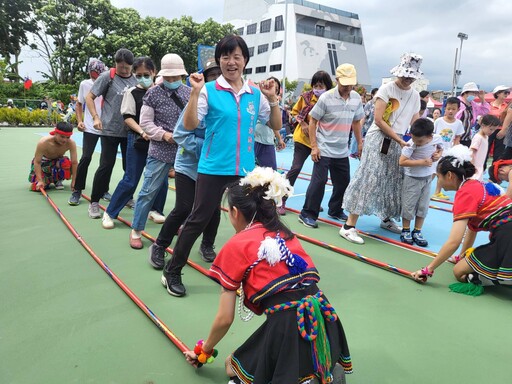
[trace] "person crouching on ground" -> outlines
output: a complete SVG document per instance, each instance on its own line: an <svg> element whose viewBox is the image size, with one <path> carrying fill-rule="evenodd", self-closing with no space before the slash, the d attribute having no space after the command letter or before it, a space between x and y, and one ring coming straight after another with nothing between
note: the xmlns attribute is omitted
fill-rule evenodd
<svg viewBox="0 0 512 384"><path fill-rule="evenodd" d="M352 373L352 365L346 338L338 316L326 297L317 285L320 276L311 258L291 231L280 221L276 208L283 196L291 193L292 188L284 177L270 168L257 167L244 178L230 185L227 191L230 222L237 233L223 246L209 271L211 277L222 286L218 310L207 338L203 341L199 341L194 350L184 352L187 361L192 364L211 362L211 356L216 354L214 348L227 333L234 319L237 305L237 289L241 291L239 299L240 317L247 321L254 315L245 309L244 305L257 315L266 314L266 320L251 336L226 359L226 372L230 378L230 383L326 383L341 384L344 380L344 372ZM241 316L244 308L247 315Z"/></svg>
<svg viewBox="0 0 512 384"><path fill-rule="evenodd" d="M41 188L46 189L53 183L56 189L64 189L61 181L71 179L71 188L73 191L78 161L77 156L76 143L71 138L73 131L71 124L64 122L59 122L51 134L40 139L36 147L35 155L32 161L31 169L28 180L31 184L30 189L38 192ZM68 151L71 153L69 157L63 155Z"/></svg>

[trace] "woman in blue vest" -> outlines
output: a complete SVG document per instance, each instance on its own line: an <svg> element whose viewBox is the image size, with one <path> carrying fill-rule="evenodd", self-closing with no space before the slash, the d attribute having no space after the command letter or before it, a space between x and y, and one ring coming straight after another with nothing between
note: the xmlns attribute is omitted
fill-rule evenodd
<svg viewBox="0 0 512 384"><path fill-rule="evenodd" d="M190 76L192 92L184 114L183 124L186 129L193 130L198 126L200 121L204 121L207 128L198 167L194 207L181 232L176 244L172 258L166 264L161 281L171 295L184 296L186 291L181 279L181 271L188 259L192 246L208 224L215 211L219 206L226 187L253 169L255 165L254 146L254 132L257 121L265 123L275 131L281 130L281 116L273 79L260 83L260 89L250 86L242 77L244 69L249 61L249 51L244 39L235 35L228 35L217 43L215 53L215 60L220 67L222 74L216 81L205 84L203 74L195 73Z"/></svg>

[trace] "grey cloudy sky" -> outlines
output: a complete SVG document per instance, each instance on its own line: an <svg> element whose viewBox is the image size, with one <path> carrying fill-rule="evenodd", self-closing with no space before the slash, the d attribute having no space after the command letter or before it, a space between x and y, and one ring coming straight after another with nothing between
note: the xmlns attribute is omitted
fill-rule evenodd
<svg viewBox="0 0 512 384"><path fill-rule="evenodd" d="M509 73L509 59L512 52L512 35L510 25L510 17L512 13L512 0L392 0L388 1L376 0L312 0L317 3L338 8L358 14L361 21L371 77L374 86L380 85L381 78L389 76L389 70L398 63L400 55L406 51L420 53L424 58L422 68L430 83L429 89L451 89L455 51L461 44L456 34L463 32L469 35L469 39L464 41L461 62L462 75L458 85L473 80L489 91L499 84L512 85ZM183 15L192 16L195 21L202 22L210 17L222 23L224 0L193 1L189 0L172 0L168 1L156 0L111 0L112 4L118 8L127 7L134 8L143 16L178 18Z"/></svg>

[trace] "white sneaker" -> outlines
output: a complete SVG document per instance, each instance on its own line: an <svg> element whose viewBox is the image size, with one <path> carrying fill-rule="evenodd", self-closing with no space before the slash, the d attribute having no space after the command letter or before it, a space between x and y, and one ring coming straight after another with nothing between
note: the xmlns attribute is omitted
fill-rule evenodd
<svg viewBox="0 0 512 384"><path fill-rule="evenodd" d="M339 231L340 236L349 241L353 243L360 244L364 244L364 240L359 236L357 231L356 228L345 229L344 227L341 227Z"/></svg>
<svg viewBox="0 0 512 384"><path fill-rule="evenodd" d="M64 188L62 180L59 180L55 182L55 189L58 190L63 190Z"/></svg>
<svg viewBox="0 0 512 384"><path fill-rule="evenodd" d="M397 225L392 219L387 220L389 221L381 221L380 227L387 230L397 234L401 234L402 230L402 227Z"/></svg>
<svg viewBox="0 0 512 384"><path fill-rule="evenodd" d="M115 225L113 220L112 219L107 213L108 212L104 212L102 219L102 225L104 229L113 229Z"/></svg>
<svg viewBox="0 0 512 384"><path fill-rule="evenodd" d="M165 221L166 217L162 215L156 211L150 211L148 217L149 219L158 224L163 224Z"/></svg>
<svg viewBox="0 0 512 384"><path fill-rule="evenodd" d="M89 217L93 219L97 219L101 218L101 214L99 204L98 202L92 202L91 204L90 202L88 209L88 213Z"/></svg>

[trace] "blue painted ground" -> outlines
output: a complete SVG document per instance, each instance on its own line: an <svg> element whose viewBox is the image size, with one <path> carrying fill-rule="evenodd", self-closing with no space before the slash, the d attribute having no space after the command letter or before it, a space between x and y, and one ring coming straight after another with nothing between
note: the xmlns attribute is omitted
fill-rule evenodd
<svg viewBox="0 0 512 384"><path fill-rule="evenodd" d="M429 242L428 250L438 252L440 248L448 237L452 222L452 213L430 208L423 229L423 235ZM363 231L387 237L399 241L399 235L380 228L380 220L374 216L363 216L359 219L357 228ZM298 178L294 187L294 195L288 199L287 206L297 210L301 210L303 205L305 194L310 181ZM293 145L289 144L286 148L277 153L277 164L279 168L287 169L291 166L293 155ZM322 205L325 211L320 214L321 218L327 219L333 221L327 215L327 204L331 195L332 187L326 185L326 191ZM304 165L301 176L308 179L313 167L313 163L309 157ZM488 238L488 233L479 233L475 243L476 245L486 243ZM76 131L72 137L80 148L82 145L82 133ZM359 164L359 160L350 159L351 175L353 175ZM431 206L451 209L452 206L444 203L431 201ZM325 224L320 223L319 231L328 230L333 231L337 229ZM454 192L444 192L450 197L450 201L453 202ZM101 153L101 146L99 140L95 150ZM295 215L289 212L287 219L295 219ZM432 194L434 193L435 185L435 180L432 184ZM340 242L346 241L340 238ZM41 133L41 135L46 135L46 133Z"/></svg>

